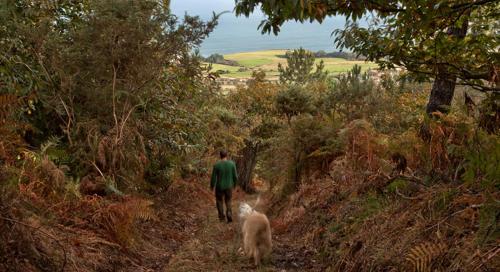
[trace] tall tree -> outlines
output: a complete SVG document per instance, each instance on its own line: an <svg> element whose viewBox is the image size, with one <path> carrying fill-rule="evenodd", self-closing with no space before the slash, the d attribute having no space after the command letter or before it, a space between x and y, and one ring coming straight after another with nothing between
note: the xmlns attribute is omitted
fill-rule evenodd
<svg viewBox="0 0 500 272"><path fill-rule="evenodd" d="M248 0L236 0L236 14L247 16L259 7L267 17L259 26L263 33L278 33L282 24L289 20L322 22L328 16L342 15L347 17L347 23L344 29L336 30L335 45L341 48L347 48L358 54L366 56L368 61L375 61L383 68L401 66L421 77L434 79L433 85L427 108L429 114L436 111L447 112L452 100L456 84L468 85L485 92L500 92L500 78L498 74L500 67L499 39L500 25L499 14L500 2L495 0L318 0L282 1ZM357 23L370 14L372 19L366 28Z"/></svg>
<svg viewBox="0 0 500 272"><path fill-rule="evenodd" d="M243 140L244 146L239 149L236 159L239 177L239 182L242 189L248 193L256 192L252 182L259 152L266 147L268 139L275 133L277 124L273 118L274 99L277 91L277 85L265 80L265 73L262 71L254 72L252 78L248 83L246 87L239 88L230 95L230 100L234 102L229 104L235 105L235 111L239 112L240 120L240 129L245 131L245 135Z"/></svg>
<svg viewBox="0 0 500 272"><path fill-rule="evenodd" d="M323 80L327 77L327 72L323 70L324 68L324 62L320 60L320 63L316 65L316 69L313 73L315 61L316 60L313 52L300 48L292 51L287 51L285 55L287 62L287 66L283 67L280 62L278 65L278 70L280 74L279 78L282 83L288 83L305 84L312 81L317 80Z"/></svg>

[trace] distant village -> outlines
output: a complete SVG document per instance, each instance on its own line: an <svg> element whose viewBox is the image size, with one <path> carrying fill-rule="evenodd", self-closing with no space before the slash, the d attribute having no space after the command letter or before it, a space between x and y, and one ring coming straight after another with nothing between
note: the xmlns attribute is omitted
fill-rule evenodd
<svg viewBox="0 0 500 272"><path fill-rule="evenodd" d="M220 77L215 80L223 89L233 89L240 85L246 85L251 78L238 78L224 77ZM400 67L390 70L386 70L382 71L377 69L371 69L367 71L369 76L376 84L380 83L383 75L387 75L393 77L398 75L404 70ZM265 79L269 82L278 83L280 79L275 77L273 78Z"/></svg>

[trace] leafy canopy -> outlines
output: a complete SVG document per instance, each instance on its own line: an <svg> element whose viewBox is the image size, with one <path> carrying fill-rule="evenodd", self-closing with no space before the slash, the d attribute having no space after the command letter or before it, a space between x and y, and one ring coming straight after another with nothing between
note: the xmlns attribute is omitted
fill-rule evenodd
<svg viewBox="0 0 500 272"><path fill-rule="evenodd" d="M499 14L500 2L493 0L348 0L309 0L277 1L251 0L236 0L236 14L248 16L258 7L267 17L259 26L264 34L272 31L275 35L280 31L280 27L285 21L292 20L303 22L308 21L322 22L326 17L339 15L346 16L347 23L345 29L335 31L336 35L335 43L337 47L349 49L358 54L366 56L368 61L376 61L382 68L391 68L395 66L402 66L423 78L434 77L438 72L438 67L446 67L448 74L459 79L458 83L468 85L483 91L500 91L498 72L500 65L499 40L500 25ZM465 39L452 34L453 29L468 29ZM372 18L366 27L358 24L361 18Z"/></svg>

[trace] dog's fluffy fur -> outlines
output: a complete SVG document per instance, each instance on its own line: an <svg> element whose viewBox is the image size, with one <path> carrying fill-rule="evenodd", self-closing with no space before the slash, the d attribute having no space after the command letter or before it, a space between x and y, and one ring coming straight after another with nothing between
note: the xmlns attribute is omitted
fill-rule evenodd
<svg viewBox="0 0 500 272"><path fill-rule="evenodd" d="M242 231L244 252L249 258L253 258L256 266L260 265L262 258L266 257L271 253L272 245L270 224L266 215L256 211L247 203L240 203L240 220L242 223Z"/></svg>

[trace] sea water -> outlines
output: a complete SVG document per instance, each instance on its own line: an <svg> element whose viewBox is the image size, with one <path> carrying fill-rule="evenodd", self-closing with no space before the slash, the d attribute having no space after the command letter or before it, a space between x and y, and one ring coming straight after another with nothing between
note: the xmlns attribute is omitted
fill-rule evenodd
<svg viewBox="0 0 500 272"><path fill-rule="evenodd" d="M209 19L212 11L219 13L226 10L231 11L221 16L217 27L203 43L200 49L200 53L205 56L215 53L223 54L274 49L295 49L301 47L314 51L323 50L329 52L334 51L338 51L334 45L334 37L331 33L336 29L343 28L346 19L342 17L331 17L320 23L314 23L286 22L282 27L278 36L271 34L262 34L258 27L260 23L264 18L263 14L257 9L249 18L243 17L236 17L232 11L234 6L234 0L173 0L171 4L172 12L180 17L186 13L190 15L197 15L204 19Z"/></svg>

